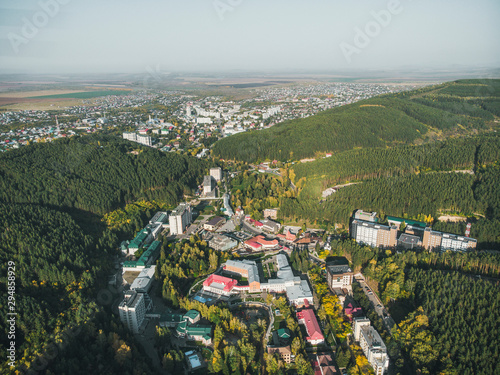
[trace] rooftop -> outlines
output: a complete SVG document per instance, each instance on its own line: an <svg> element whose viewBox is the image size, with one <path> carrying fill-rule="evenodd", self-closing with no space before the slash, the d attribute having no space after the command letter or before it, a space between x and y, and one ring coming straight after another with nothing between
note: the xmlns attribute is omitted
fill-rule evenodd
<svg viewBox="0 0 500 375"><path fill-rule="evenodd" d="M300 311L296 313L298 320L303 320L306 327L306 330L309 336L307 339L316 340L320 340L325 338L323 336L314 312L311 308L307 308Z"/></svg>
<svg viewBox="0 0 500 375"><path fill-rule="evenodd" d="M427 224L424 222L414 220L403 218L395 217L391 216L387 216L388 223L389 222L395 222L400 223L404 222L407 224L418 227L425 228L426 228Z"/></svg>

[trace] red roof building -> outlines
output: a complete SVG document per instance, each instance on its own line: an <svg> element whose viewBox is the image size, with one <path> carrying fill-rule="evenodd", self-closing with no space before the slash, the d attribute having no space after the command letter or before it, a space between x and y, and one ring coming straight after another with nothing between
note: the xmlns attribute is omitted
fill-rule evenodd
<svg viewBox="0 0 500 375"><path fill-rule="evenodd" d="M296 314L299 324L303 324L305 325L308 336L306 339L310 344L315 345L320 344L324 342L324 338L313 310L311 308L307 308L300 311Z"/></svg>
<svg viewBox="0 0 500 375"><path fill-rule="evenodd" d="M265 236L263 235L258 235L244 242L245 245L255 251L263 249L271 249L279 245L279 241L276 239L271 240L267 240Z"/></svg>
<svg viewBox="0 0 500 375"><path fill-rule="evenodd" d="M237 286L237 281L230 278L224 277L219 275L211 274L203 283L203 289L209 291L219 294L229 295L234 287Z"/></svg>
<svg viewBox="0 0 500 375"><path fill-rule="evenodd" d="M295 241L297 237L296 238L296 234L292 233L291 231L287 231L285 238L288 241Z"/></svg>

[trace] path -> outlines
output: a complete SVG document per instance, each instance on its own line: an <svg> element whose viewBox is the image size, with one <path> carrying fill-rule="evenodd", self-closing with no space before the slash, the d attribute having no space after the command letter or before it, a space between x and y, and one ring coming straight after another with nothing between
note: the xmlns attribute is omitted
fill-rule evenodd
<svg viewBox="0 0 500 375"><path fill-rule="evenodd" d="M337 190L341 188L346 187L348 186L362 183L361 181L359 182L355 182L344 184L334 186L327 189L322 192L322 197L325 198L332 194Z"/></svg>

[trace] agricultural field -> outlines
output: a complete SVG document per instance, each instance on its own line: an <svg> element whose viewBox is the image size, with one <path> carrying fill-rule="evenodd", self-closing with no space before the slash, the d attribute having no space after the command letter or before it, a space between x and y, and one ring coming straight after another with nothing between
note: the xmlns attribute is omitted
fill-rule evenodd
<svg viewBox="0 0 500 375"><path fill-rule="evenodd" d="M48 95L35 96L29 97L35 99L62 99L66 98L81 99L87 99L105 96L112 95L122 95L129 94L133 91L129 90L101 90L97 91L84 91L68 93L63 93Z"/></svg>

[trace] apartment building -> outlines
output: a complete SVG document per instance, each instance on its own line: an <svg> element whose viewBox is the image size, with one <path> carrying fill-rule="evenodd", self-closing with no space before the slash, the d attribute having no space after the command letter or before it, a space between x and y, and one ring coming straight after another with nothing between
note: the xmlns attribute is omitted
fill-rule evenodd
<svg viewBox="0 0 500 375"><path fill-rule="evenodd" d="M425 228L423 235L422 244L425 249L431 250L436 249L444 251L446 250L459 251L463 252L468 250L475 249L477 245L477 240L475 239L463 236L435 231L430 228Z"/></svg>
<svg viewBox="0 0 500 375"><path fill-rule="evenodd" d="M176 209L171 212L169 219L170 229L170 233L174 235L182 234L191 223L192 219L191 206L187 203L180 203L176 208Z"/></svg>
<svg viewBox="0 0 500 375"><path fill-rule="evenodd" d="M219 167L215 167L217 168L211 168L210 171L210 176L214 178L217 182L222 180L222 169Z"/></svg>
<svg viewBox="0 0 500 375"><path fill-rule="evenodd" d="M355 239L358 243L374 247L390 248L396 247L407 249L421 248L422 247L428 250L437 250L444 251L449 250L462 252L475 249L477 245L477 240L469 237L435 231L431 227L426 227L426 223L409 219L388 216L388 225L377 224L374 220L373 212L368 214L358 209L351 224L351 237ZM405 224L404 233L398 232L399 230L403 230L402 225L403 221ZM357 219L361 217L370 220L368 221Z"/></svg>
<svg viewBox="0 0 500 375"><path fill-rule="evenodd" d="M365 318L354 318L354 333L355 341L359 342L359 344L368 361L372 366L376 375L383 375L389 366L389 359L386 346L379 334L371 325L369 319Z"/></svg>
<svg viewBox="0 0 500 375"><path fill-rule="evenodd" d="M144 320L146 312L145 295L136 291L128 291L125 293L124 300L119 304L119 310L120 320L134 333L138 333L141 326Z"/></svg>
<svg viewBox="0 0 500 375"><path fill-rule="evenodd" d="M396 226L388 226L372 222L370 222L354 219L351 224L351 237L355 239L358 243L374 247L381 247L386 248L395 247L397 243L397 233L398 231Z"/></svg>

